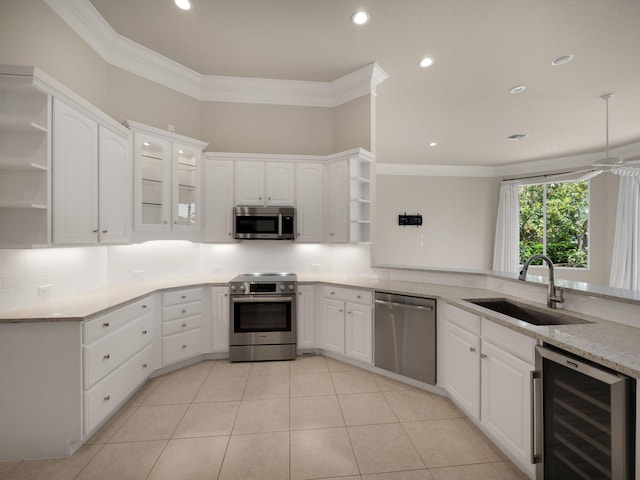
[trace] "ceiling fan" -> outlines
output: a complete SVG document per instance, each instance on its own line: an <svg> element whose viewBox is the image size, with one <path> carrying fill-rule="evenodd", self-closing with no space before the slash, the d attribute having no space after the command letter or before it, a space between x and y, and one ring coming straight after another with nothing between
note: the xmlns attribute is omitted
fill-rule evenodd
<svg viewBox="0 0 640 480"><path fill-rule="evenodd" d="M605 158L599 160L592 164L592 168L589 170L585 170L586 174L580 178L583 180L592 178L602 173L609 172L619 174L624 174L625 172L622 168L640 166L640 156L625 160L620 157L611 157L609 154L609 100L613 97L613 93L608 93L601 96L600 98L604 100L606 104L606 143Z"/></svg>

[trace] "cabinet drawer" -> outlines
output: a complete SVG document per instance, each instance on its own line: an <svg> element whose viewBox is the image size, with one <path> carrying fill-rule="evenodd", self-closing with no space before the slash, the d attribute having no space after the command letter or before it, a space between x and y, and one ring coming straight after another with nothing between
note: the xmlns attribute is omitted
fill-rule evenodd
<svg viewBox="0 0 640 480"><path fill-rule="evenodd" d="M84 394L84 430L85 436L91 432L117 408L121 405L136 388L147 378L151 371L152 359L152 348L150 344L143 349Z"/></svg>
<svg viewBox="0 0 640 480"><path fill-rule="evenodd" d="M112 334L84 347L84 388L88 389L106 375L115 369L145 346L151 342L152 314L147 314L123 327Z"/></svg>
<svg viewBox="0 0 640 480"><path fill-rule="evenodd" d="M184 303L188 303L202 300L202 288L196 288L192 289L186 289L162 293L162 305L165 306L174 305Z"/></svg>
<svg viewBox="0 0 640 480"><path fill-rule="evenodd" d="M202 303L199 301L192 303L188 303L170 306L162 307L162 318L163 322L185 318L201 314L202 312Z"/></svg>
<svg viewBox="0 0 640 480"><path fill-rule="evenodd" d="M482 319L482 338L487 341L500 348L525 361L531 365L535 364L535 346L538 342L534 339L486 319Z"/></svg>
<svg viewBox="0 0 640 480"><path fill-rule="evenodd" d="M121 326L129 322L139 316L145 313L153 312L153 304L152 297L148 296L123 307L91 320L85 322L83 326L83 331L84 343L87 344L115 331Z"/></svg>
<svg viewBox="0 0 640 480"><path fill-rule="evenodd" d="M197 315L191 317L170 321L163 322L162 327L162 335L163 337L186 331L192 330L196 328L200 328L202 323L202 315Z"/></svg>
<svg viewBox="0 0 640 480"><path fill-rule="evenodd" d="M324 286L323 295L325 298L329 298L368 305L371 305L373 300L372 292L368 291L350 289L339 287Z"/></svg>
<svg viewBox="0 0 640 480"><path fill-rule="evenodd" d="M190 331L165 337L162 340L162 362L163 366L175 363L198 355L202 353L202 347L201 328L190 330Z"/></svg>
<svg viewBox="0 0 640 480"><path fill-rule="evenodd" d="M455 324L473 334L479 336L480 334L480 318L479 316L466 311L443 302L438 301L437 304L437 311L439 316Z"/></svg>

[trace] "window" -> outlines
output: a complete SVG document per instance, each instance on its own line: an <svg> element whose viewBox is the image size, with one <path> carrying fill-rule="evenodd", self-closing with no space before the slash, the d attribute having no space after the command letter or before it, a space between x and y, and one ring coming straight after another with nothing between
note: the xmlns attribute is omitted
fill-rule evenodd
<svg viewBox="0 0 640 480"><path fill-rule="evenodd" d="M520 264L533 254L545 254L558 266L588 269L589 181L578 182L564 182L519 186L520 222Z"/></svg>

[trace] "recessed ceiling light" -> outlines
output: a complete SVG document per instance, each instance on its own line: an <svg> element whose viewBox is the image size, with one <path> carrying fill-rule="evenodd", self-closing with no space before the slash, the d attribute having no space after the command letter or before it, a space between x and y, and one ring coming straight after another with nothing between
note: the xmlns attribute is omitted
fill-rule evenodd
<svg viewBox="0 0 640 480"><path fill-rule="evenodd" d="M437 142L430 142L429 145L430 147L434 147L438 145Z"/></svg>
<svg viewBox="0 0 640 480"><path fill-rule="evenodd" d="M527 134L514 134L509 136L508 135L507 140L517 141L525 138L529 135Z"/></svg>
<svg viewBox="0 0 640 480"><path fill-rule="evenodd" d="M189 10L192 8L192 4L190 0L174 0L176 6L181 9L184 10Z"/></svg>
<svg viewBox="0 0 640 480"><path fill-rule="evenodd" d="M143 142L143 145L146 146L150 146L150 143L148 142Z"/></svg>
<svg viewBox="0 0 640 480"><path fill-rule="evenodd" d="M522 85L517 85L519 86L515 86L510 89L509 92L510 93L514 94L523 92L526 88L526 86Z"/></svg>
<svg viewBox="0 0 640 480"><path fill-rule="evenodd" d="M432 58L428 57L424 57L424 58L420 60L419 65L420 67L424 68L428 67L432 65L434 61Z"/></svg>
<svg viewBox="0 0 640 480"><path fill-rule="evenodd" d="M353 24L358 25L365 25L363 24L369 23L368 22L370 18L369 13L363 10L358 10L360 11L356 11L351 17L351 20Z"/></svg>
<svg viewBox="0 0 640 480"><path fill-rule="evenodd" d="M557 66L565 64L573 60L575 55L571 54L564 54L556 58L551 62L553 66Z"/></svg>

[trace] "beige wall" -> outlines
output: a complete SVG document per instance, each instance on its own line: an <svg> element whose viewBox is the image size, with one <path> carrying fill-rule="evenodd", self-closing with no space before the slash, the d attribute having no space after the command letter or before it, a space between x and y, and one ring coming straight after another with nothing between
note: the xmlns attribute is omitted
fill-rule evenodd
<svg viewBox="0 0 640 480"><path fill-rule="evenodd" d="M0 0L0 64L35 65L76 93L99 108L104 110L106 106L107 80L107 64L81 39L41 0Z"/></svg>
<svg viewBox="0 0 640 480"><path fill-rule="evenodd" d="M201 139L210 143L208 151L222 151L252 153L315 154L323 155L333 153L332 126L331 109L327 108L218 102L202 102L201 113Z"/></svg>
<svg viewBox="0 0 640 480"><path fill-rule="evenodd" d="M333 152L338 152L360 147L372 151L372 95L367 95L338 106L332 109L333 147Z"/></svg>
<svg viewBox="0 0 640 480"><path fill-rule="evenodd" d="M166 131L169 125L173 125L176 133L201 140L200 110L201 102L194 98L180 93L109 64L107 70L108 78L108 100L104 111L120 122L129 119L159 128Z"/></svg>
<svg viewBox="0 0 640 480"><path fill-rule="evenodd" d="M493 244L499 187L499 180L482 178L377 175L376 180L376 203L374 265L397 265L417 267L431 267L477 269L491 269ZM423 217L423 227L402 227L398 225L398 214L413 214L420 213Z"/></svg>

